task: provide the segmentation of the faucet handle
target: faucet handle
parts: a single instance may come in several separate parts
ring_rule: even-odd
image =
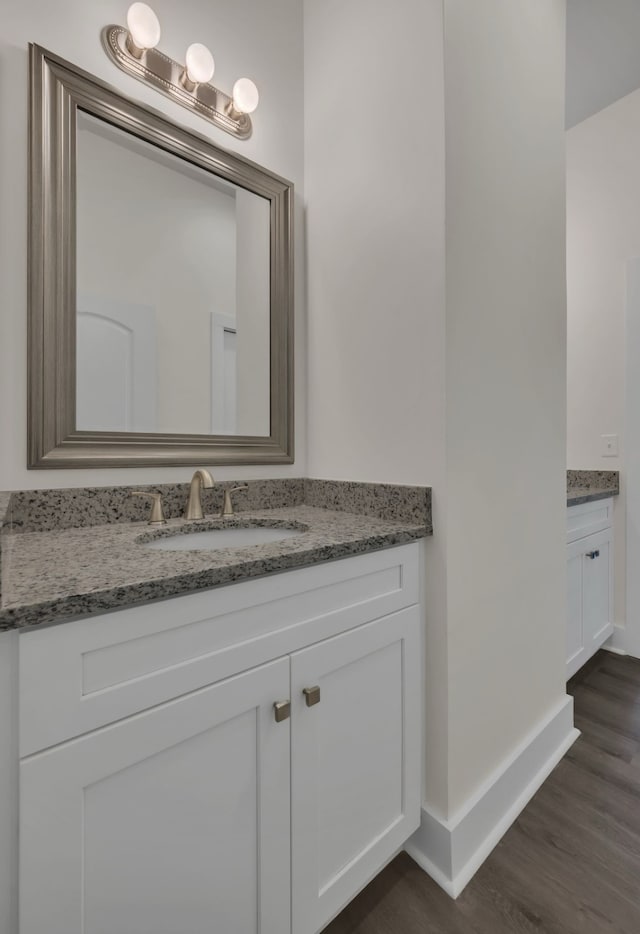
[[[243,490],[247,490],[249,488],[247,484],[239,485],[224,491],[223,505],[220,513],[221,517],[227,517],[235,515],[231,498],[231,493]]]
[[[132,496],[137,496],[151,499],[152,503],[150,516],[148,522],[149,525],[159,525],[166,524],[166,520],[163,513],[162,500],[162,495],[163,494],[143,491],[133,491],[129,494]]]

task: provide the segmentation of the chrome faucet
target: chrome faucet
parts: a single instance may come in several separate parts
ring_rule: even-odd
[[[207,469],[202,468],[196,470],[191,481],[188,501],[185,514],[187,520],[203,519],[203,515],[201,499],[201,492],[203,488],[208,489],[214,487],[214,479]]]

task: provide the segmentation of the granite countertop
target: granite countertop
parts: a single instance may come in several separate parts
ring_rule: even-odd
[[[145,523],[133,522],[49,531],[3,532],[2,545],[2,583],[0,609],[0,630],[31,627],[162,599],[243,580],[414,541],[431,533],[431,525],[403,519],[392,520],[304,505],[241,513],[232,519],[207,518],[195,523],[173,518],[156,533]],[[165,551],[146,548],[141,539],[191,531],[197,528],[241,527],[249,524],[277,525],[304,529],[297,536],[266,544],[204,551]]]
[[[8,513],[11,498],[11,494],[6,492],[0,492],[0,529],[2,529],[6,521]]]
[[[618,495],[620,491],[619,484],[619,471],[585,470],[579,470],[569,469],[567,473],[567,506],[579,505],[589,502],[603,499]]]
[[[19,629],[91,615],[316,564],[414,541],[432,533],[430,488],[320,480],[305,478],[250,481],[234,496],[237,512],[233,519],[208,518],[195,523],[180,519],[189,488],[183,483],[147,488],[162,492],[168,525],[153,531],[141,517],[148,515],[148,504],[131,497],[131,487],[0,492],[0,630]],[[223,526],[267,525],[299,528],[299,535],[267,544],[196,551],[165,551],[144,547],[150,536],[163,536]],[[567,505],[575,505],[619,494],[619,472],[568,470],[567,475]],[[219,511],[223,490],[236,482],[227,480],[202,493],[206,511],[214,515]]]

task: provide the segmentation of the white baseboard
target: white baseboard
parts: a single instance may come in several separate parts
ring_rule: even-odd
[[[603,644],[602,648],[615,654],[622,655],[629,654],[626,645],[626,627],[616,624],[612,634],[608,640]]]
[[[573,698],[567,695],[547,718],[533,730],[525,740],[454,817],[446,821],[440,819],[423,806],[421,826],[405,845],[406,852],[452,897],[457,898],[501,838],[581,733],[573,727]]]

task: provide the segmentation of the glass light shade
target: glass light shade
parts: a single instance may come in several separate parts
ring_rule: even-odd
[[[194,43],[188,47],[185,58],[186,70],[189,80],[197,84],[209,82],[214,74],[215,65],[213,56],[207,47],[200,43]]]
[[[259,93],[255,84],[251,79],[245,78],[241,78],[236,81],[233,88],[233,105],[235,110],[242,113],[249,114],[253,113],[257,108],[259,101]]]
[[[159,44],[161,33],[159,21],[153,10],[146,4],[142,2],[135,2],[129,8],[127,14],[127,25],[133,44],[139,49],[151,49]]]

